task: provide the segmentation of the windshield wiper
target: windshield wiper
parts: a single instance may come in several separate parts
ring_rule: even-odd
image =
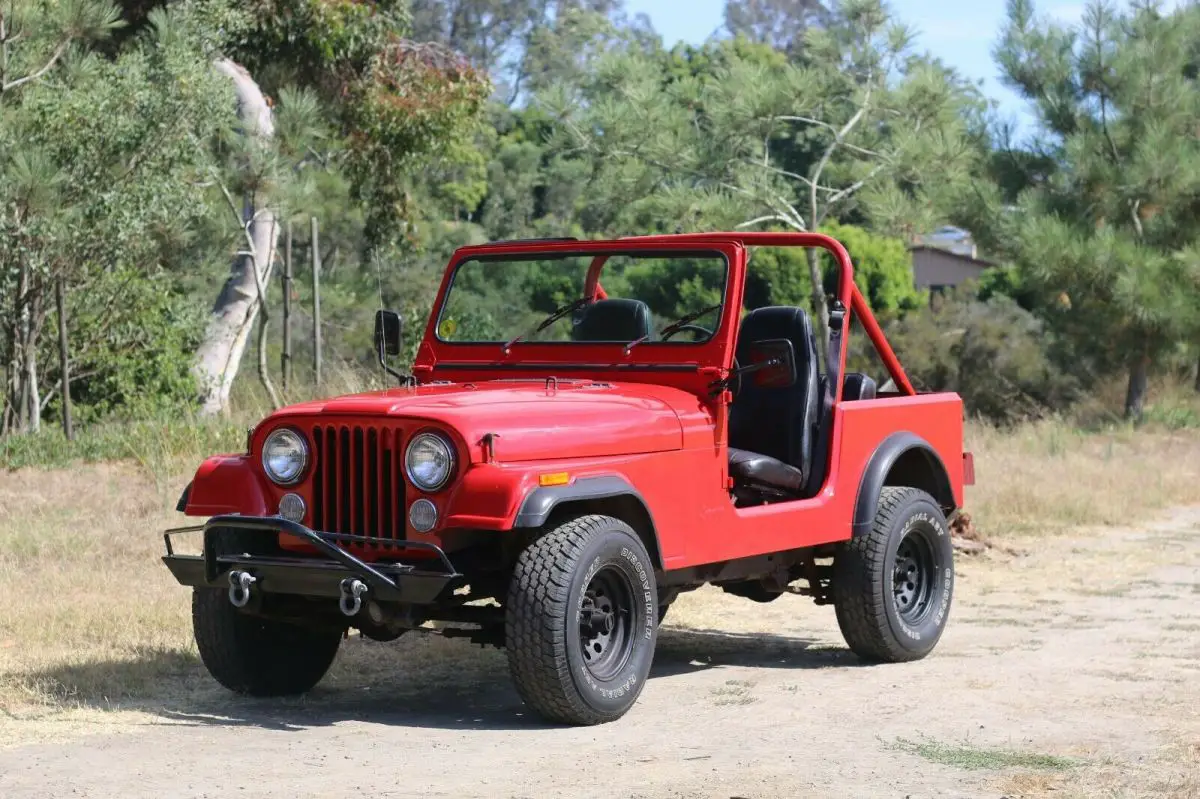
[[[685,326],[693,322],[707,314],[721,309],[722,304],[718,304],[705,308],[684,316],[663,328],[659,333],[660,339],[677,332]]]
[[[659,338],[662,340],[703,316],[709,313],[720,310],[722,305],[718,304],[691,313],[669,324],[659,331]],[[629,342],[623,350],[626,355],[637,345],[650,339],[650,335],[646,335]]]
[[[512,345],[522,340],[525,336],[540,332],[561,318],[581,308],[591,301],[591,297],[581,297],[555,310],[537,325],[534,329],[520,333],[505,343],[503,347],[503,353],[507,355]]]

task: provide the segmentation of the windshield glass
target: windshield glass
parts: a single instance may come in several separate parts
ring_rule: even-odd
[[[439,340],[456,343],[491,343],[519,346],[519,342],[602,343],[666,342],[692,345],[710,339],[719,321],[726,288],[728,267],[725,258],[717,253],[643,253],[510,255],[465,260],[457,267],[438,317],[436,330]],[[587,277],[596,260],[603,260],[598,279],[607,298],[592,299]]]

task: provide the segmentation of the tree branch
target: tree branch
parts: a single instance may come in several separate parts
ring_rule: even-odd
[[[850,196],[860,189],[867,183],[880,171],[884,168],[885,164],[878,164],[866,176],[847,187],[838,191],[828,198],[826,202],[826,207],[834,204],[845,198]]]
[[[46,64],[41,68],[35,72],[22,78],[0,85],[0,92],[7,91],[18,87],[24,84],[38,79],[50,71],[66,51],[73,39],[67,38],[58,46]]]

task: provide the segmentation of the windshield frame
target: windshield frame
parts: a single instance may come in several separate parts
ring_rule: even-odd
[[[459,248],[452,256],[444,272],[438,293],[425,321],[425,328],[412,369],[420,381],[441,380],[468,382],[506,378],[544,379],[550,377],[665,383],[702,395],[715,373],[731,367],[744,289],[746,250],[736,235],[715,234],[701,241],[644,240],[626,239],[491,243]],[[454,270],[464,261],[486,255],[509,254],[531,257],[570,252],[594,256],[634,251],[663,255],[680,252],[711,252],[723,255],[728,266],[724,306],[714,336],[706,342],[680,346],[663,346],[664,342],[645,342],[626,352],[626,344],[578,342],[571,349],[540,341],[514,346],[505,355],[498,344],[445,343],[437,338],[436,328]]]
[[[665,341],[653,338],[635,343],[637,349],[661,346],[694,348],[703,346],[715,340],[723,326],[729,305],[734,274],[733,259],[722,248],[702,245],[665,248],[638,246],[616,247],[612,244],[603,250],[566,247],[562,248],[514,251],[467,255],[453,260],[447,271],[442,290],[430,315],[428,333],[439,346],[456,348],[475,347],[503,347],[506,341],[454,341],[442,337],[441,328],[459,270],[469,264],[482,264],[487,268],[504,268],[504,262],[523,262],[578,258],[592,261],[585,271],[580,297],[593,302],[606,296],[603,287],[603,269],[612,258],[621,256],[646,259],[695,258],[719,259],[724,267],[724,278],[716,324],[711,335],[701,340],[671,339]],[[537,346],[581,348],[603,347],[624,349],[631,344],[627,341],[590,341],[529,339],[522,337],[511,343],[511,348]],[[675,322],[674,318],[665,320],[664,326]],[[587,242],[570,242],[579,245]]]

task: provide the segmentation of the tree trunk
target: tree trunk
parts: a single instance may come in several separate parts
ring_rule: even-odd
[[[292,375],[291,318],[291,295],[293,283],[293,229],[292,222],[288,221],[286,229],[283,283],[283,301],[282,305],[283,313],[282,324],[283,328],[281,364],[282,384],[284,394],[288,391]]]
[[[248,243],[253,243],[249,253],[244,252],[234,257],[229,276],[214,306],[205,337],[198,350],[194,371],[201,384],[202,411],[206,416],[221,413],[228,409],[230,391],[259,309],[258,283],[267,284],[277,248],[279,233],[274,210],[269,207],[255,208],[253,198],[248,198],[244,212]],[[264,147],[269,146],[274,131],[271,109],[258,85],[244,68],[227,58],[214,62],[214,68],[234,83],[238,106],[237,112],[245,133]]]
[[[38,384],[37,359],[37,344],[38,330],[34,319],[32,278],[27,262],[23,260],[19,270],[18,293],[18,301],[20,308],[21,365],[23,386],[21,390],[21,403],[24,427],[27,432],[40,432],[41,401]]]
[[[61,378],[62,419],[64,435],[69,440],[74,440],[73,422],[71,412],[68,335],[65,304],[64,280],[60,277],[56,282],[56,305],[58,321],[60,370]]]
[[[1194,390],[1198,393],[1200,393],[1200,356],[1198,356],[1197,363],[1197,371],[1194,386]]]
[[[828,348],[828,311],[826,295],[823,286],[823,276],[819,258],[821,254],[818,247],[807,247],[806,252],[812,285],[813,318],[816,325],[817,347],[820,354],[818,358],[823,358]]]
[[[1149,358],[1148,354],[1139,354],[1133,358],[1130,364],[1129,378],[1124,413],[1126,420],[1137,423],[1142,422],[1145,398],[1147,391]]]

